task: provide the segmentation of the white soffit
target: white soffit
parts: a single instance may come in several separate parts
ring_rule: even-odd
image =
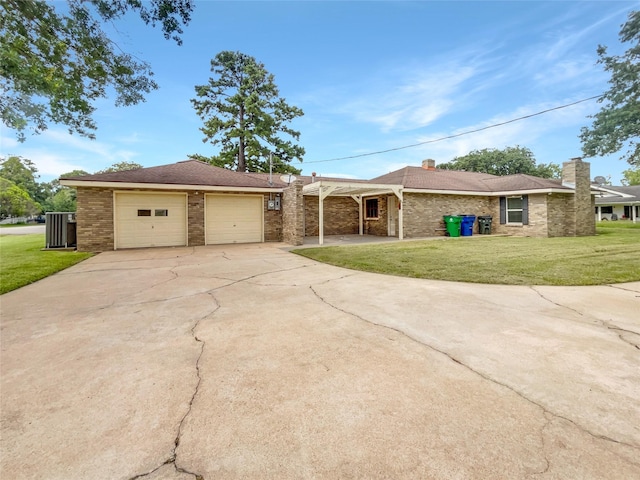
[[[342,182],[318,180],[312,183],[305,185],[302,190],[304,195],[311,196],[319,196],[321,188],[326,189],[332,188],[330,196],[344,196],[373,195],[397,193],[403,189],[402,185],[364,183],[350,182]]]

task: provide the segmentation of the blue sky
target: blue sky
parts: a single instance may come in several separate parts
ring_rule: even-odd
[[[121,161],[134,161],[147,167],[185,160],[189,154],[215,155],[216,147],[202,142],[201,123],[190,102],[196,85],[206,83],[210,75],[210,60],[222,50],[236,50],[255,57],[274,75],[282,97],[305,112],[292,126],[301,132],[300,143],[307,150],[303,164],[293,163],[307,175],[371,178],[407,165],[419,166],[425,157],[445,162],[476,149],[522,145],[531,149],[539,163],[561,163],[581,154],[579,138],[580,127],[591,124],[587,116],[600,110],[595,100],[481,132],[385,153],[344,160],[324,161],[425,142],[498,123],[601,94],[606,90],[608,76],[596,62],[598,44],[608,45],[610,53],[622,53],[626,47],[618,43],[618,29],[638,2],[594,1],[512,1],[508,2],[300,1],[197,1],[192,22],[186,27],[182,47],[164,39],[160,30],[149,28],[131,16],[108,27],[119,47],[152,64],[160,89],[148,95],[147,102],[134,107],[114,107],[112,99],[98,101],[96,141],[68,134],[64,127],[52,125],[46,132],[18,144],[14,132],[2,126],[0,156],[21,155],[34,161],[44,182],[77,168],[91,173]],[[592,176],[609,176],[618,185],[628,164],[616,156],[590,158]]]

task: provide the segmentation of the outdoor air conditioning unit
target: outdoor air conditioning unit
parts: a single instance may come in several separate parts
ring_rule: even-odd
[[[76,216],[75,212],[48,212],[45,214],[46,224],[46,248],[68,248],[76,245]]]

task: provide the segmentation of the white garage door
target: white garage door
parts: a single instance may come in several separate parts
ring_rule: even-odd
[[[263,197],[248,195],[206,195],[206,244],[213,244],[242,243],[263,242]]]
[[[128,248],[166,246],[187,246],[186,194],[146,193],[116,193],[115,202],[115,249]]]

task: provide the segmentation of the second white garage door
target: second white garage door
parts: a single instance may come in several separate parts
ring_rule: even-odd
[[[206,195],[206,244],[213,244],[244,243],[263,242],[263,197],[256,195]]]

